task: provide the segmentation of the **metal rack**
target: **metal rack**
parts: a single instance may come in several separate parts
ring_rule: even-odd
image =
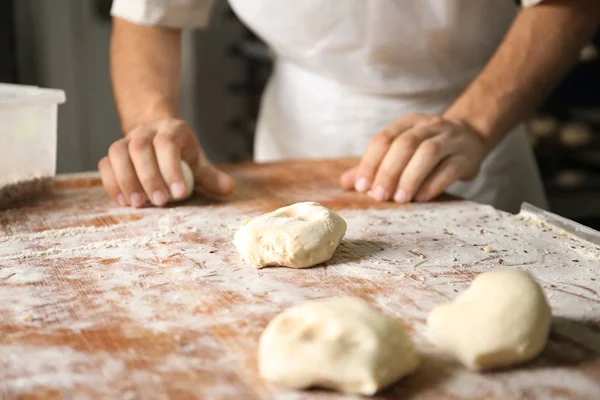
[[[600,227],[600,58],[597,57],[581,61],[552,93],[541,108],[540,113],[547,117],[553,118],[557,123],[557,128],[538,141],[534,147],[551,206],[552,211],[596,228]],[[566,143],[561,137],[561,131],[566,125],[575,123],[589,133],[589,138],[579,143]],[[600,47],[600,33],[598,33],[593,42],[596,48]]]

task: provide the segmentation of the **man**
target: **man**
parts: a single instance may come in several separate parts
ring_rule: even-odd
[[[276,55],[274,72],[264,93],[256,135],[255,157],[257,161],[313,157],[362,156],[360,164],[340,177],[342,187],[366,193],[379,201],[428,201],[444,191],[510,211],[517,211],[523,200],[544,207],[546,202],[533,156],[520,121],[532,113],[545,96],[575,62],[580,50],[593,34],[600,18],[600,0],[528,0],[521,10],[511,0],[229,0],[235,13],[269,45]],[[148,201],[159,207],[186,193],[180,162],[181,158],[193,166],[198,184],[211,193],[226,194],[233,190],[233,180],[208,162],[194,133],[180,117],[179,96],[181,61],[181,29],[207,25],[213,0],[115,0],[112,11],[114,18],[111,59],[115,96],[126,137],[114,143],[98,165],[105,188],[120,205],[144,206]]]

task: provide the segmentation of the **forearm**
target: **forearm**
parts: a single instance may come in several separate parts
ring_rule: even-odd
[[[179,98],[181,74],[181,32],[177,30],[155,27],[141,26],[119,19],[115,17],[111,42],[111,71],[114,93],[123,131],[127,132],[137,125],[147,123],[166,118],[179,118]]]
[[[539,5],[520,11],[508,33],[495,54],[481,73],[458,99],[444,114],[446,118],[463,122],[471,126],[481,134],[490,148],[497,143],[517,124],[530,115],[577,60],[581,49],[594,33],[600,19],[600,0],[549,0]]]

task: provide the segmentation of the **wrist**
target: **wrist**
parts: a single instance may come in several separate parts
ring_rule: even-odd
[[[494,133],[491,125],[485,119],[464,113],[458,112],[454,110],[450,110],[442,115],[443,118],[453,123],[464,126],[476,134],[484,144],[488,152],[500,141]]]
[[[128,113],[122,113],[122,128],[125,135],[126,135],[137,126],[150,124],[161,120],[172,119],[180,119],[181,117],[178,105],[167,99],[161,99],[149,102],[144,105],[140,105],[137,109],[132,110]]]
[[[513,122],[510,113],[503,112],[501,105],[505,102],[485,94],[485,90],[478,90],[475,83],[443,113],[443,117],[451,121],[465,125],[477,134],[482,140],[489,151],[498,143],[502,140],[505,135],[512,127]]]

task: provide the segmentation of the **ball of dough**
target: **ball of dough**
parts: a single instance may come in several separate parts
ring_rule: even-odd
[[[270,322],[260,338],[258,354],[259,373],[267,380],[286,387],[298,389],[313,387],[321,387],[349,393],[372,395],[416,370],[419,364],[419,358],[409,334],[404,328],[401,322],[378,311],[362,300],[349,297],[335,297],[310,301],[282,312]]]
[[[443,350],[452,354],[467,367],[474,370],[481,370],[508,366],[532,359],[544,348],[548,338],[551,322],[551,310],[541,288],[528,273],[521,271],[509,270],[497,270],[480,274],[466,291],[460,295],[452,302],[436,307],[428,316],[427,324],[435,342]]]
[[[190,166],[185,161],[181,161],[181,166],[183,173],[184,178],[186,187],[186,193],[184,199],[190,198],[192,194],[193,194],[195,182],[194,175],[192,170]]]
[[[261,268],[271,266],[282,266],[294,268],[307,268],[324,262],[330,259],[346,231],[346,222],[335,212],[315,202],[304,202],[294,204],[260,216],[244,221],[235,235],[234,244],[243,260],[250,265],[256,268]]]

